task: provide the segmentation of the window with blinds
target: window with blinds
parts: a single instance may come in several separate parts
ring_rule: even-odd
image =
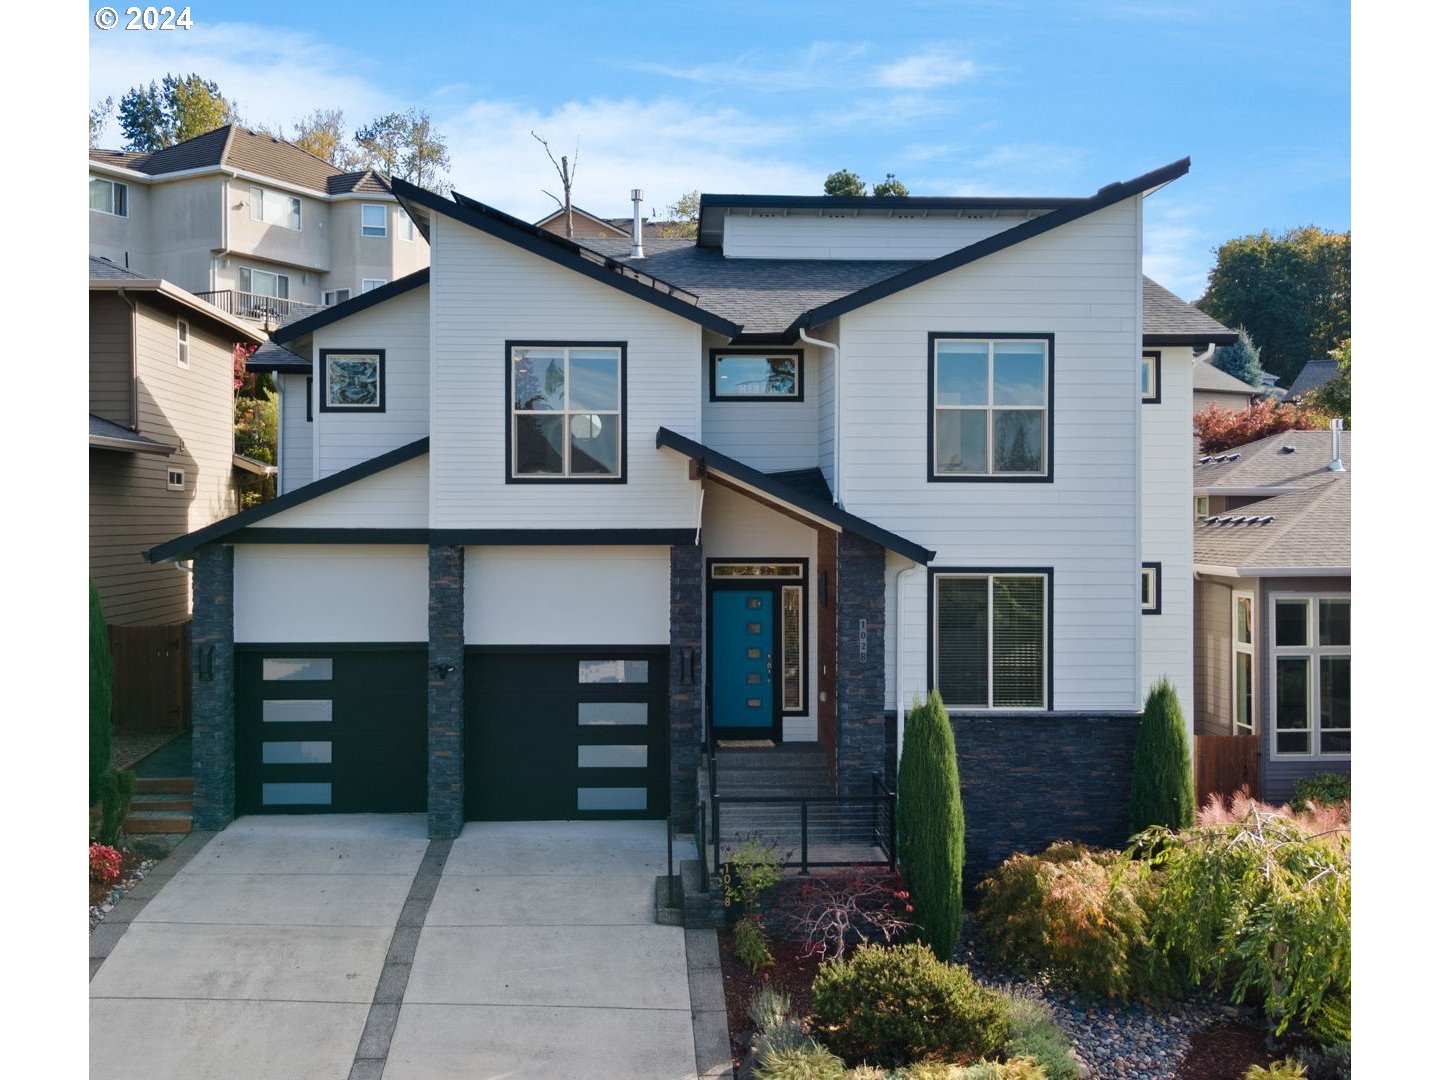
[[[1047,698],[1047,575],[1043,573],[989,574],[979,573],[940,573],[934,578],[934,650],[935,682],[946,705],[953,708],[1045,708]]]

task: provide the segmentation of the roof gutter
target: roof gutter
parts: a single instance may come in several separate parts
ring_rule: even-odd
[[[1194,567],[1195,574],[1232,578],[1273,577],[1282,578],[1329,577],[1351,577],[1351,566],[1315,567],[1285,567],[1243,566],[1235,567],[1212,564],[1196,563]]]

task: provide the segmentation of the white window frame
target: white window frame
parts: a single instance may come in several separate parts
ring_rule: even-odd
[[[93,190],[95,184],[103,184],[108,186],[110,190],[109,203],[110,209],[106,209],[90,206],[91,211],[105,214],[122,218],[128,218],[128,204],[129,184],[103,177],[92,177],[90,179],[90,189]],[[124,193],[121,200],[124,204],[123,212],[116,211],[116,189]]]
[[[937,569],[930,576],[930,648],[931,684],[940,686],[940,583],[942,579],[966,578],[986,580],[989,635],[987,643],[987,704],[977,704],[946,702],[947,712],[1044,712],[1049,709],[1051,700],[1051,645],[1051,606],[1052,574],[1047,568],[1022,568],[1011,570],[959,570]],[[997,577],[1038,579],[1042,583],[1041,606],[1041,703],[1037,705],[995,705],[994,608],[994,584]]]
[[[929,345],[929,373],[930,417],[928,479],[933,482],[1016,481],[1048,481],[1052,479],[1051,438],[1053,427],[1053,335],[931,333]],[[988,402],[984,405],[942,405],[939,401],[938,364],[940,345],[948,342],[961,342],[986,345],[988,349]],[[1040,405],[994,405],[994,376],[995,348],[997,344],[1037,344],[1043,346],[1042,393],[1045,402]],[[938,469],[939,419],[941,412],[984,412],[987,421],[986,468],[983,472],[943,472]],[[993,414],[997,411],[1037,412],[1041,415],[1039,469],[1020,472],[998,472],[995,468]]]
[[[1230,606],[1231,632],[1231,735],[1254,735],[1255,714],[1258,697],[1255,686],[1258,675],[1255,644],[1257,622],[1254,592],[1232,590]],[[1239,724],[1240,680],[1240,668],[1239,655],[1250,655],[1250,725]],[[1250,613],[1250,642],[1240,641],[1240,606],[1242,601],[1248,601]]]
[[[302,221],[303,207],[302,200],[298,197],[256,185],[251,185],[249,191],[249,204],[250,219],[260,223],[288,229],[292,231],[302,231]],[[284,215],[285,220],[271,220],[266,217],[266,203],[271,200],[282,200],[287,209]],[[289,223],[293,214],[294,225]]]
[[[407,213],[399,213],[397,216],[399,238],[403,241],[410,242],[414,242],[416,236],[416,232],[414,222]]]
[[[1210,516],[1209,507],[1209,495],[1198,495],[1194,497],[1194,515],[1196,521],[1202,521]]]
[[[290,299],[290,275],[241,265],[238,274],[239,281],[243,284],[248,274],[250,288],[242,288],[238,291],[254,296],[261,296],[271,299],[277,299],[286,300]],[[285,283],[283,293],[259,293],[254,290],[254,277],[258,274],[275,278],[277,290],[281,281]]]
[[[1270,628],[1267,635],[1270,656],[1268,661],[1270,722],[1269,751],[1271,759],[1280,761],[1331,760],[1351,760],[1351,752],[1321,752],[1320,747],[1320,658],[1325,657],[1351,657],[1351,646],[1322,646],[1319,642],[1319,602],[1323,600],[1342,600],[1348,603],[1352,600],[1351,593],[1334,591],[1288,591],[1271,593],[1268,611]],[[1278,659],[1292,656],[1305,657],[1310,660],[1307,700],[1307,718],[1310,749],[1308,753],[1278,751]],[[1280,646],[1275,643],[1277,603],[1288,600],[1309,600],[1307,615],[1307,646]],[[1328,730],[1345,730],[1353,733],[1353,728]],[[1285,729],[1292,733],[1301,729]]]
[[[185,472],[184,468],[167,467],[166,485],[168,490],[184,491],[185,487]]]
[[[177,317],[177,366],[187,370],[190,366],[189,354],[190,330],[188,321]]]
[[[388,283],[386,279],[363,278],[361,286],[361,294],[370,292],[383,286]]]
[[[322,295],[323,304],[327,307],[334,306],[347,301],[351,298],[352,290],[348,288],[339,289],[325,290]],[[341,292],[345,294],[343,298],[338,297]]]
[[[362,237],[384,238],[388,237],[388,222],[389,214],[387,204],[362,203],[360,211],[360,233]],[[371,209],[380,210],[382,218],[381,225],[367,225],[365,221],[366,211]]]

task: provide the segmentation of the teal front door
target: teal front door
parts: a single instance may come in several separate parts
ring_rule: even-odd
[[[775,646],[774,592],[769,589],[715,589],[711,595],[712,614],[711,635],[711,703],[713,728],[717,737],[772,737],[778,734],[779,722],[774,686]]]

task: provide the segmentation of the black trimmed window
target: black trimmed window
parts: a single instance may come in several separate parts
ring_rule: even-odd
[[[1161,354],[1157,351],[1142,351],[1140,373],[1141,397],[1142,403],[1161,403]]]
[[[89,206],[90,210],[120,217],[128,217],[128,185],[122,182],[102,178],[92,177],[89,182]]]
[[[949,709],[1046,709],[1050,700],[1050,604],[1052,571],[1046,568],[991,571],[931,570],[931,605],[932,681]]]
[[[1161,564],[1157,562],[1141,562],[1140,585],[1141,608],[1142,614],[1158,614],[1162,613],[1161,602]]]
[[[1318,757],[1349,756],[1351,743],[1350,688],[1351,633],[1350,628],[1350,596],[1339,594],[1276,594],[1271,601],[1271,709],[1275,719],[1272,745],[1274,756]]]
[[[321,379],[320,412],[385,412],[385,349],[321,349],[320,354],[320,373]]]
[[[625,433],[625,399],[626,344],[619,342],[543,342],[513,341],[506,344],[507,427],[506,480],[511,483],[542,482],[624,482],[626,458]]]
[[[710,401],[781,401],[802,402],[804,398],[802,350],[710,349]]]
[[[1053,335],[931,333],[929,363],[929,480],[934,481],[1048,481],[1052,479],[1053,421]]]

